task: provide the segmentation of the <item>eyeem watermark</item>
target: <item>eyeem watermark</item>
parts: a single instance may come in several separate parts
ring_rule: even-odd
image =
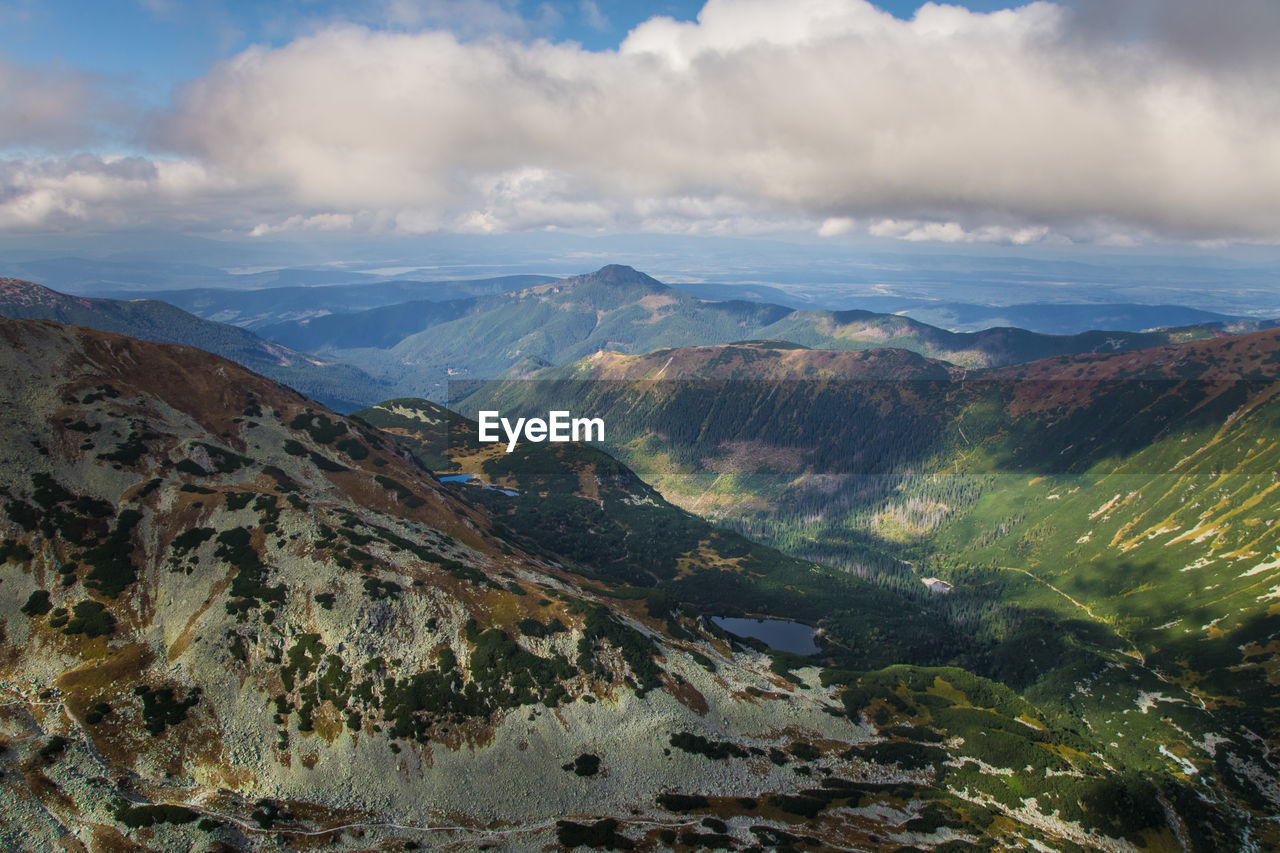
[[[480,442],[494,443],[502,440],[498,433],[499,425],[505,434],[507,441],[506,452],[511,453],[520,439],[536,443],[545,441],[556,442],[602,441],[604,437],[604,422],[602,418],[572,418],[569,411],[550,411],[547,418],[519,418],[513,423],[506,418],[501,417],[499,411],[479,411],[478,416],[478,438]]]

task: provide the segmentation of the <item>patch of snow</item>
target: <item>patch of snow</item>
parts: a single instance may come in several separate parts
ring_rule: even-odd
[[[1216,749],[1219,744],[1231,742],[1229,738],[1213,733],[1206,733],[1203,737],[1202,741],[1196,744],[1212,757],[1216,757]]]
[[[1159,692],[1151,693],[1140,690],[1137,701],[1138,708],[1143,714],[1147,714],[1157,703],[1161,702],[1186,704],[1185,700],[1173,697],[1169,697]]]
[[[1179,757],[1170,751],[1162,744],[1159,748],[1160,753],[1179,764],[1187,775],[1194,775],[1198,774],[1198,770],[1190,760]]]
[[[1217,528],[1211,527],[1192,540],[1192,544],[1199,544],[1210,537],[1218,535],[1221,531]]]
[[[966,763],[971,763],[975,765],[986,775],[1012,776],[1015,772],[1010,768],[997,768],[981,760],[971,756],[959,756],[942,763],[946,766],[954,767],[958,769],[962,768]]]
[[[404,418],[419,421],[430,424],[434,424],[442,422],[440,418],[432,417],[425,411],[404,406],[399,404],[390,406],[382,405],[375,406],[374,408],[383,410]]]
[[[1263,562],[1256,565],[1251,569],[1238,576],[1241,578],[1249,577],[1275,569],[1280,568],[1280,556],[1270,562]]]
[[[1234,753],[1227,755],[1228,763],[1238,776],[1243,776],[1251,781],[1264,796],[1276,806],[1280,808],[1280,782],[1274,774],[1260,767],[1255,763],[1241,757]]]
[[[1114,497],[1100,507],[1093,513],[1089,515],[1089,519],[1094,519],[1102,515],[1114,506],[1120,499],[1121,496],[1118,492]]]

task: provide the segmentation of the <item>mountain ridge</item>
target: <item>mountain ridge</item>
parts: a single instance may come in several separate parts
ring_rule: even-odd
[[[0,278],[0,316],[16,319],[47,319],[167,343],[200,347],[224,356],[285,383],[297,386],[304,392],[347,410],[371,401],[379,395],[379,382],[359,369],[340,362],[293,350],[237,327],[205,320],[161,301],[142,299],[128,301],[67,295],[30,281]]]
[[[855,350],[894,347],[973,369],[1027,361],[1052,355],[1085,351],[1123,351],[1219,334],[1205,325],[1147,333],[1097,331],[1059,337],[1004,327],[971,333],[952,333],[905,317],[858,310],[838,311],[793,308],[764,302],[703,300],[624,265],[609,265],[598,271],[512,292],[433,304],[394,307],[274,326],[265,332],[300,348],[331,353],[356,364],[395,385],[397,393],[443,399],[448,377],[494,378],[529,357],[555,364],[567,363],[602,349],[637,354],[670,347],[723,344],[750,338],[784,340],[817,349]],[[391,340],[416,321],[427,326],[391,344]],[[378,325],[395,326],[388,333]]]

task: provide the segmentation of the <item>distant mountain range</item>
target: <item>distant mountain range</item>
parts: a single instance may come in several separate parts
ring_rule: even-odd
[[[201,346],[291,384],[343,411],[398,393],[446,400],[449,381],[516,375],[576,360],[601,350],[638,354],[671,347],[723,344],[746,339],[783,340],[817,349],[868,350],[893,346],[970,369],[1024,362],[1059,354],[1126,351],[1255,328],[1266,323],[1248,320],[1220,320],[1143,332],[1098,330],[1058,336],[1008,327],[955,333],[905,316],[858,310],[798,309],[761,300],[708,301],[666,285],[631,268],[614,265],[586,275],[556,281],[543,276],[516,276],[461,282],[400,281],[241,290],[203,289],[164,291],[159,294],[204,317],[208,323],[158,301],[89,299],[62,296],[55,311],[52,300],[0,295],[0,311],[16,317],[43,316],[157,340]],[[1147,310],[1144,306],[1122,306],[1118,314],[1080,308],[1067,327],[1085,318],[1133,320]],[[1173,308],[1151,308],[1145,319],[1191,320],[1223,316]],[[1046,324],[1061,306],[1022,306],[1020,317]],[[964,314],[970,322],[981,313],[974,307],[951,305],[929,310]]]
[[[1177,305],[1155,305],[1128,303],[1093,303],[1043,302],[995,305],[865,294],[854,296],[786,290],[768,285],[708,283],[681,283],[671,285],[700,298],[715,300],[742,300],[773,303],[799,309],[847,310],[853,308],[901,315],[954,332],[973,332],[1000,327],[1014,327],[1045,334],[1072,335],[1091,330],[1107,330],[1136,332],[1163,328],[1203,325],[1234,333],[1252,331],[1272,326],[1274,322],[1230,315]]]
[[[71,256],[59,257],[12,257],[15,252],[0,253],[0,275],[38,280],[56,288],[80,294],[153,298],[159,289],[215,287],[237,290],[299,284],[318,285],[376,282],[379,277],[339,270],[321,269],[275,269],[235,274],[219,268],[181,261],[160,261],[138,257],[88,258]]]
[[[330,358],[311,355],[277,344],[238,327],[202,319],[163,302],[152,300],[118,300],[69,296],[30,282],[13,279],[0,279],[0,317],[55,320],[148,340],[196,347],[225,357],[294,388],[337,409],[349,411],[385,397],[388,387],[359,369]]]
[[[516,290],[554,281],[551,276],[517,275],[485,279],[437,281],[364,281],[354,284],[324,284],[323,280],[317,281],[307,272],[307,286],[265,287],[257,289],[197,288],[178,290],[162,290],[146,294],[150,298],[167,302],[204,318],[239,325],[254,330],[269,326],[305,320],[309,323],[320,322],[325,315],[346,315],[401,303],[419,301],[439,302]],[[293,271],[301,278],[304,271]],[[357,326],[362,321],[351,317]]]
[[[815,348],[857,350],[897,347],[969,368],[1004,365],[1065,353],[1122,351],[1222,334],[1203,325],[1143,333],[1096,331],[1060,337],[1004,327],[972,333],[952,333],[906,317],[863,311],[799,310],[780,305],[746,301],[706,301],[624,266],[607,266],[597,272],[507,293],[443,302],[420,302],[262,327],[262,334],[292,347],[331,354],[361,367],[406,393],[443,400],[447,377],[492,378],[511,370],[562,364],[602,350],[636,354],[669,347],[728,343],[745,339],[785,340]]]
[[[1090,329],[1135,331],[1203,325],[1232,334],[1273,327],[1276,321],[1239,317],[1175,305],[1040,303],[1029,303],[1004,306],[989,306],[949,302],[916,305],[897,312],[926,323],[957,331],[972,331],[1001,326],[1016,327],[1047,334],[1067,335]]]

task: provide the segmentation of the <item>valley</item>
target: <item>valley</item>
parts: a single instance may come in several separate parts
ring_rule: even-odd
[[[16,816],[0,830],[102,850],[219,844],[231,849],[430,847],[661,849],[1229,849],[1278,844],[1275,809],[1280,550],[1271,523],[1280,332],[1227,335],[1206,325],[1132,336],[955,335],[901,319],[696,301],[625,268],[452,302],[373,308],[369,329],[429,326],[386,349],[401,367],[360,389],[382,400],[347,417],[209,353],[34,319],[1,321],[0,380],[13,406],[0,419],[4,626],[0,639],[0,794]],[[563,408],[608,424],[602,443],[479,442],[477,423],[426,398],[382,396],[450,367],[453,406],[523,417]],[[83,300],[14,282],[6,311],[134,330],[161,304]],[[239,333],[241,362],[296,353],[237,328],[192,318],[169,336]],[[338,312],[322,318],[339,334],[363,335]]]

